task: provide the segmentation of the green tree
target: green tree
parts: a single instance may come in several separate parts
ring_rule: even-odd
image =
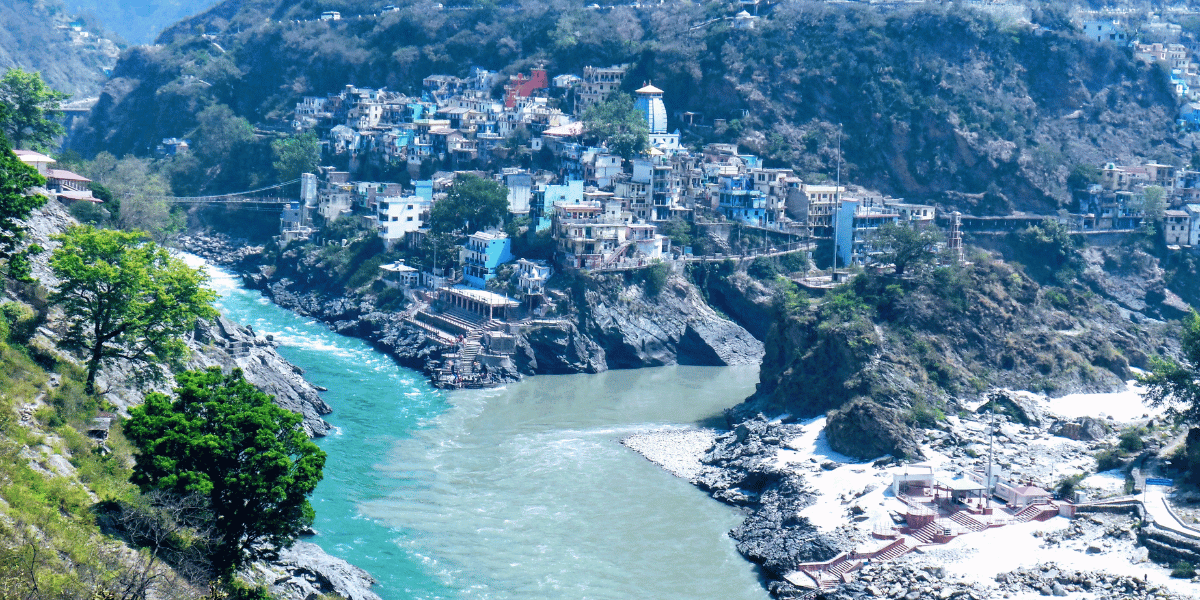
[[[23,259],[24,254],[17,252],[23,238],[25,229],[23,222],[33,210],[42,206],[47,199],[40,195],[27,193],[30,188],[45,185],[45,179],[32,167],[24,163],[12,152],[4,135],[0,133],[0,261],[4,262],[9,273],[19,279],[25,279],[29,277],[27,260]]]
[[[160,490],[181,496],[197,494],[208,499],[215,520],[214,529],[220,538],[210,556],[218,574],[228,578],[241,566],[260,557],[270,558],[295,542],[299,533],[313,523],[314,512],[307,499],[321,479],[326,455],[304,434],[301,415],[274,405],[272,397],[259,391],[244,379],[240,369],[224,375],[218,367],[180,373],[174,400],[163,394],[149,393],[144,404],[131,410],[131,416],[124,426],[125,435],[139,449],[132,479],[143,491]]]
[[[1156,231],[1164,219],[1166,208],[1165,191],[1163,187],[1155,185],[1145,187],[1143,191],[1142,211],[1144,216],[1143,219],[1143,227],[1152,231]]]
[[[87,392],[95,393],[95,376],[104,363],[116,359],[133,361],[139,376],[153,378],[161,374],[158,364],[176,364],[188,352],[182,336],[194,327],[197,319],[217,315],[211,306],[216,294],[205,286],[207,276],[201,271],[191,268],[152,242],[146,241],[144,233],[96,229],[90,226],[76,226],[52,238],[62,243],[52,254],[51,266],[60,283],[50,300],[64,310],[67,329],[60,343],[65,347],[85,352],[87,368]]]
[[[1101,183],[1101,174],[1098,168],[1090,164],[1077,164],[1072,170],[1067,179],[1067,184],[1069,192],[1077,199],[1081,192],[1086,192],[1090,185]]]
[[[632,98],[626,94],[614,93],[606,101],[588,107],[581,116],[587,135],[607,144],[609,150],[628,160],[644,151],[648,148],[649,127],[645,115],[637,109]]]
[[[1194,427],[1200,424],[1200,316],[1194,310],[1182,320],[1180,360],[1156,357],[1152,358],[1149,372],[1137,378],[1144,387],[1143,400],[1152,407],[1166,407],[1167,415],[1187,424],[1193,425],[1186,438],[1182,460],[1192,482],[1200,481],[1200,427]]]
[[[62,114],[59,109],[62,101],[70,96],[46,86],[38,72],[27,72],[16,67],[8,71],[0,81],[0,130],[16,148],[49,151],[55,137],[63,136],[65,130],[57,120]]]
[[[936,257],[936,246],[941,240],[940,232],[932,228],[918,228],[908,224],[886,223],[877,230],[874,243],[883,251],[879,258],[881,262],[894,264],[895,274],[899,276],[911,268],[931,263]]]
[[[288,181],[299,178],[302,173],[314,173],[320,159],[320,142],[315,133],[310,130],[300,135],[274,140],[271,145],[275,158],[273,165],[281,181]]]
[[[1200,423],[1200,316],[1194,310],[1182,321],[1181,344],[1182,357],[1180,361],[1155,357],[1151,361],[1151,370],[1137,379],[1146,388],[1142,398],[1152,407],[1166,407],[1169,414],[1189,423]]]
[[[1066,226],[1053,219],[1046,219],[1041,223],[1016,233],[1014,246],[1017,252],[1017,258],[1035,275],[1042,279],[1052,279],[1062,282],[1068,282],[1076,276],[1081,260],[1079,248],[1081,243],[1069,231]]]
[[[196,152],[210,164],[218,164],[230,159],[235,149],[254,142],[254,127],[244,118],[237,117],[229,107],[223,104],[214,104],[197,114],[198,124],[196,135]]]
[[[92,160],[77,165],[80,172],[105,189],[97,197],[106,197],[104,205],[110,212],[110,220],[123,229],[147,231],[157,242],[163,242],[182,229],[182,215],[172,211],[166,197],[171,195],[171,186],[163,175],[157,171],[151,160],[129,156],[119,159],[107,152],[101,152]]]
[[[430,216],[430,229],[436,233],[447,233],[457,231],[469,233],[500,225],[508,211],[508,189],[503,184],[471,174],[458,174],[446,198],[434,203]]]

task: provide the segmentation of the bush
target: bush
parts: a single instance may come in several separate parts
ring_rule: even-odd
[[[1055,289],[1048,289],[1044,295],[1045,299],[1054,307],[1061,310],[1065,310],[1070,308],[1070,301],[1066,295]]]
[[[1172,564],[1172,570],[1170,576],[1173,578],[1188,579],[1193,578],[1196,574],[1195,568],[1192,564],[1185,561],[1180,561]]]
[[[773,260],[763,257],[756,257],[747,268],[747,274],[756,279],[762,281],[773,280],[780,274]]]
[[[1140,452],[1145,446],[1142,436],[1145,432],[1142,428],[1132,427],[1123,431],[1120,435],[1120,440],[1119,444],[1121,449],[1127,452]]]
[[[1107,471],[1119,468],[1123,466],[1123,460],[1118,450],[1114,449],[1106,449],[1094,455],[1097,462],[1097,471]]]
[[[639,272],[640,278],[644,286],[646,293],[650,296],[657,296],[664,288],[671,271],[670,266],[665,263],[658,261]]]
[[[22,344],[26,344],[34,334],[41,321],[38,314],[31,308],[25,304],[14,302],[6,302],[0,305],[0,318],[5,322],[7,331],[7,340]]]
[[[779,263],[782,269],[787,273],[804,272],[809,269],[809,261],[805,252],[794,252],[782,255],[779,259]]]
[[[1075,492],[1077,486],[1086,478],[1087,474],[1085,473],[1080,473],[1063,478],[1056,488],[1057,493],[1062,497],[1067,498]]]
[[[946,417],[944,413],[939,407],[931,405],[926,400],[917,400],[909,411],[908,416],[908,421],[915,426],[925,428],[936,428],[940,422],[944,421]]]

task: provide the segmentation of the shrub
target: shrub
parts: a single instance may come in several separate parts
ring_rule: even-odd
[[[1123,431],[1119,437],[1120,441],[1119,444],[1121,449],[1127,452],[1140,452],[1145,446],[1142,436],[1145,432],[1140,428],[1132,427]]]
[[[1192,564],[1185,561],[1179,561],[1172,564],[1172,570],[1170,576],[1173,578],[1188,579],[1193,578],[1196,574],[1195,568]]]
[[[939,407],[931,405],[926,400],[917,400],[909,411],[908,416],[908,421],[915,426],[925,428],[936,428],[940,422],[944,421],[946,417],[944,413]]]
[[[1070,301],[1064,293],[1054,289],[1048,289],[1044,295],[1045,299],[1054,307],[1063,310],[1070,308]]]
[[[770,259],[763,257],[757,257],[751,263],[747,269],[747,274],[756,279],[764,281],[774,279],[780,274],[774,262]]]
[[[646,293],[650,296],[657,296],[664,288],[671,271],[668,264],[658,261],[639,272],[640,278],[644,286]]]
[[[1062,497],[1067,497],[1073,494],[1079,484],[1086,478],[1087,474],[1085,473],[1079,473],[1074,475],[1068,476],[1061,480],[1056,489],[1057,493]]]
[[[805,252],[793,252],[780,256],[779,263],[784,272],[788,273],[803,272],[809,270],[809,261]]]
[[[1119,468],[1123,465],[1123,461],[1118,450],[1114,449],[1106,449],[1094,455],[1097,462],[1097,471],[1107,471]]]
[[[34,334],[40,323],[40,318],[34,310],[25,304],[14,302],[6,302],[0,305],[0,317],[7,326],[7,339],[22,344],[27,343]]]

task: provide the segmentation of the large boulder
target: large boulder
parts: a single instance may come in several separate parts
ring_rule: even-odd
[[[921,457],[922,453],[917,443],[919,433],[906,424],[904,414],[899,410],[882,406],[865,398],[856,398],[840,408],[829,412],[825,432],[831,447],[837,452],[862,459],[874,459],[885,455],[910,459]]]

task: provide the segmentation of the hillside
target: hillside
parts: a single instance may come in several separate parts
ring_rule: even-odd
[[[1013,209],[1053,212],[1067,201],[1066,178],[1075,164],[1153,158],[1177,163],[1183,151],[1174,138],[1175,101],[1160,70],[1136,64],[1127,51],[1083,39],[1057,11],[1034,11],[1032,25],[1001,21],[968,8],[924,5],[891,12],[859,5],[789,1],[773,6],[752,29],[733,29],[725,19],[737,9],[716,3],[586,9],[567,1],[439,9],[426,2],[398,2],[399,10],[377,14],[383,1],[289,3],[276,0],[229,0],[164,32],[160,46],[133,49],[119,63],[90,122],[71,142],[83,154],[145,152],[163,137],[186,134],[197,126],[195,115],[213,103],[225,104],[253,123],[285,125],[302,95],[324,95],[349,84],[416,92],[423,77],[435,73],[465,74],[473,64],[510,73],[541,63],[553,74],[581,72],[585,65],[633,64],[624,84],[630,91],[649,79],[664,90],[669,113],[696,111],[706,126],[686,129],[684,142],[736,141],[772,166],[791,166],[811,182],[835,171],[839,123],[843,124],[846,177],[897,196],[931,201],[977,213],[1003,213]],[[340,10],[345,18],[332,23],[314,20],[325,9]]]
[[[53,88],[68,93],[79,99],[97,95],[105,81],[107,74],[116,64],[120,50],[114,42],[105,38],[98,28],[85,24],[78,32],[67,27],[76,17],[57,0],[12,0],[0,4],[0,72],[14,67],[41,72],[44,80]]]
[[[1188,306],[1165,286],[1157,260],[1134,245],[1086,249],[1078,255],[1077,276],[1038,278],[1038,270],[998,255],[979,252],[967,266],[936,269],[921,276],[900,278],[885,274],[865,274],[829,294],[822,302],[781,313],[768,334],[760,382],[756,394],[730,412],[734,423],[761,413],[770,416],[786,413],[798,417],[829,415],[829,442],[840,452],[869,459],[886,454],[912,457],[919,454],[910,427],[937,428],[940,420],[998,388],[1025,390],[1051,395],[1115,390],[1134,377],[1132,368],[1148,369],[1150,357],[1178,352],[1173,321],[1184,314]]]
[[[107,28],[131,44],[150,44],[160,32],[184,18],[194,15],[208,8],[213,4],[213,0],[65,0],[66,7],[73,12],[88,14],[95,17]]]

